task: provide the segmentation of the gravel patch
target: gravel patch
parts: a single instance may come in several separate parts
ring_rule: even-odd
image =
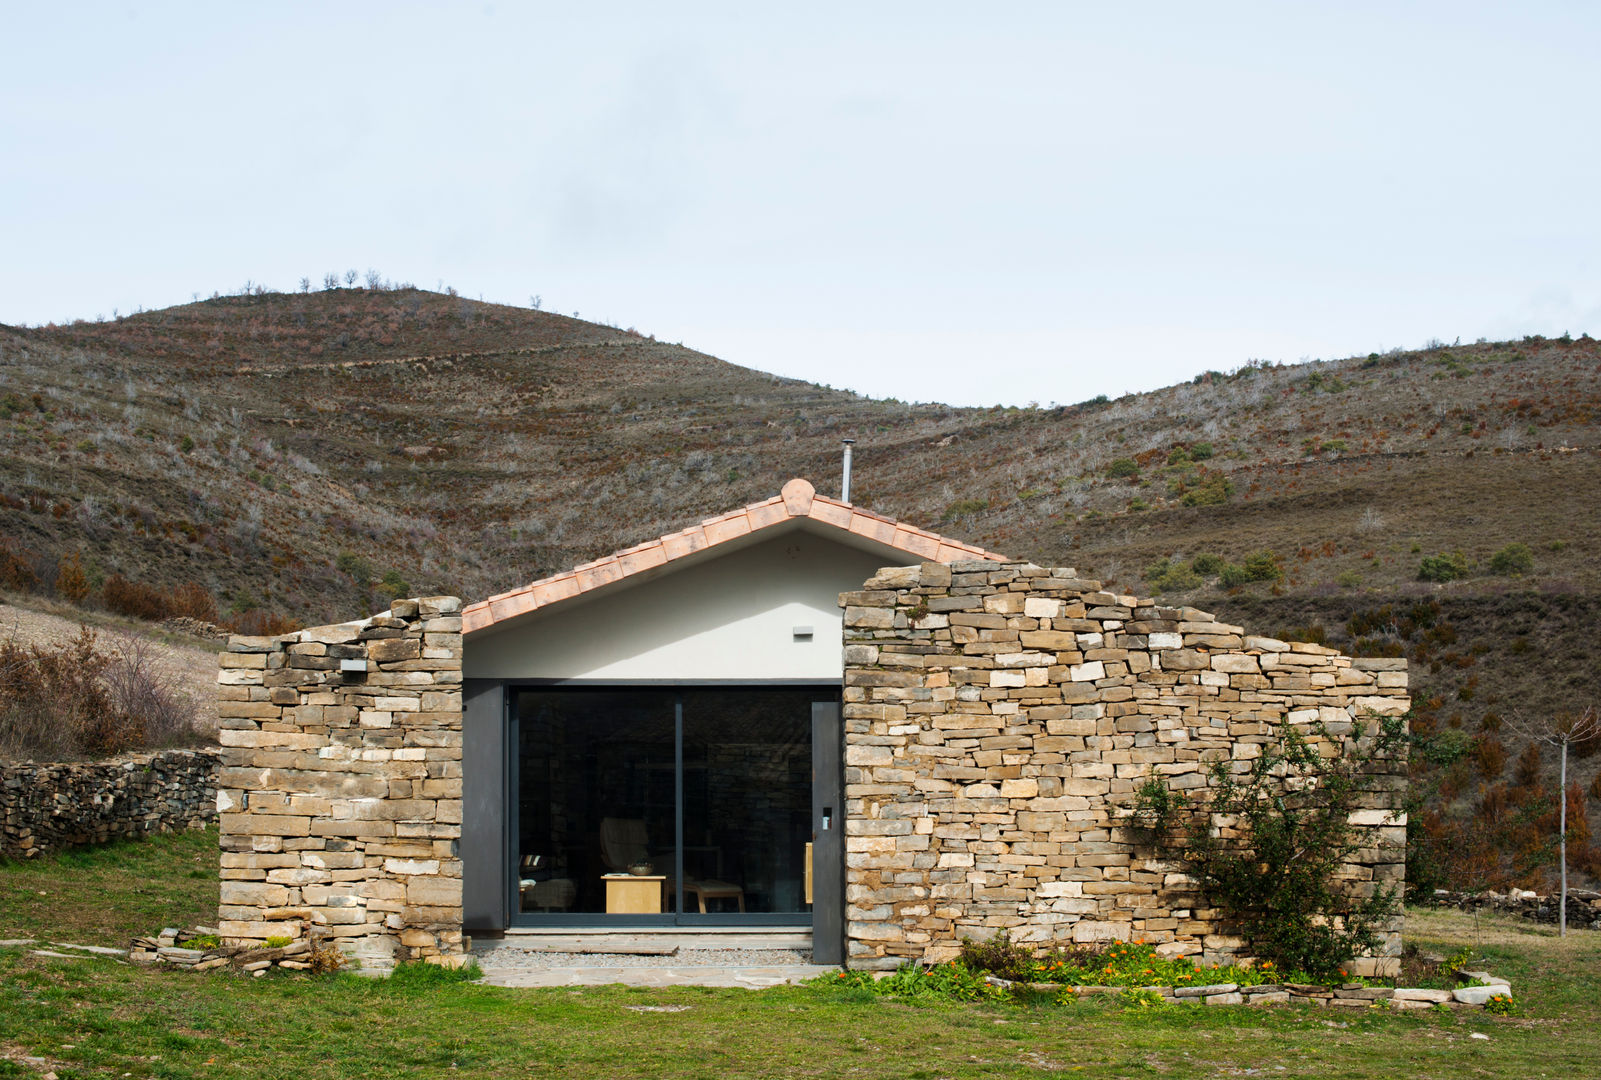
[[[671,955],[641,955],[625,953],[584,953],[556,952],[495,943],[474,944],[473,954],[484,971],[525,970],[544,970],[591,967],[600,968],[761,968],[812,964],[811,953],[787,949],[695,949],[681,948]]]

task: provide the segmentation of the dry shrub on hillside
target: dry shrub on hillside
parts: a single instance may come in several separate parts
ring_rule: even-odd
[[[194,710],[178,692],[174,677],[162,668],[148,639],[121,634],[103,651],[93,630],[83,626],[75,640],[56,646],[22,646],[13,639],[0,642],[0,756],[46,758],[99,757],[134,749],[174,744],[193,737]]]
[[[250,636],[275,636],[290,633],[303,627],[299,621],[257,608],[226,619],[224,625],[234,633]]]
[[[2,538],[0,538],[0,587],[19,592],[33,591],[38,585],[38,576],[27,559]]]
[[[80,556],[76,553],[71,553],[60,560],[55,585],[56,593],[74,605],[82,605],[92,591],[92,585],[83,567]]]
[[[159,587],[132,581],[119,574],[108,579],[103,588],[104,603],[108,610],[131,617],[154,622],[176,617],[187,617],[210,623],[218,623],[219,617],[215,602],[210,593],[198,584],[188,583],[170,592]]]
[[[163,591],[155,587],[132,581],[118,574],[106,580],[103,589],[104,602],[108,610],[118,614],[150,621],[158,621],[170,615]]]

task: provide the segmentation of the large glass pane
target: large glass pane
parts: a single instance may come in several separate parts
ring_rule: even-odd
[[[806,844],[811,838],[811,705],[815,691],[751,688],[684,691],[684,901],[686,913],[786,913],[808,911],[804,898]]]
[[[528,691],[519,695],[517,895],[522,913],[666,913],[674,911],[675,775],[675,696],[662,691]],[[641,862],[650,864],[650,873],[620,880]]]

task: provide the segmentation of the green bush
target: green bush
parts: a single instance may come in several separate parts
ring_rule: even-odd
[[[1199,442],[1192,445],[1189,450],[1189,455],[1191,459],[1198,462],[1210,459],[1215,453],[1213,445],[1208,442]]]
[[[1147,568],[1144,574],[1145,581],[1158,592],[1182,591],[1199,587],[1203,583],[1203,579],[1184,563],[1174,560],[1163,559]]]
[[[967,1002],[1005,998],[1006,990],[988,982],[984,973],[974,971],[958,961],[952,961],[925,969],[914,963],[903,964],[893,975],[875,981],[868,972],[840,973],[845,978],[822,976],[824,982],[863,986],[880,995],[907,998],[935,998]]]
[[[1465,555],[1460,550],[1450,553],[1443,553],[1421,559],[1418,577],[1422,581],[1447,582],[1468,576],[1469,564]]]
[[[1498,550],[1491,558],[1489,568],[1492,574],[1503,576],[1520,576],[1532,573],[1534,566],[1532,550],[1524,542],[1513,542]]]
[[[1231,588],[1258,581],[1279,581],[1283,576],[1283,569],[1278,565],[1275,554],[1269,550],[1263,550],[1248,555],[1241,564],[1229,564],[1224,566],[1220,573],[1221,583],[1226,587]]]
[[[1203,552],[1198,554],[1191,560],[1190,567],[1195,573],[1207,577],[1214,577],[1220,574],[1226,565],[1226,560],[1214,553]]]
[[[1106,470],[1106,477],[1113,479],[1137,477],[1139,473],[1139,465],[1131,458],[1124,457],[1113,460]]]
[[[976,498],[958,500],[950,504],[945,510],[944,519],[948,520],[982,512],[989,508],[989,500]]]
[[[1221,472],[1207,472],[1202,474],[1201,478],[1182,495],[1181,503],[1186,506],[1201,506],[1226,503],[1232,491],[1232,483]]]
[[[341,572],[349,576],[360,585],[365,585],[372,579],[372,571],[369,561],[364,557],[350,552],[342,552],[335,558],[335,567]]]
[[[1286,725],[1243,774],[1234,771],[1235,761],[1225,758],[1212,765],[1209,788],[1198,792],[1173,790],[1160,778],[1151,778],[1137,791],[1136,810],[1140,830],[1163,857],[1181,861],[1208,901],[1247,928],[1256,954],[1286,970],[1301,970],[1326,978],[1338,974],[1353,956],[1380,944],[1379,928],[1398,907],[1397,890],[1381,888],[1366,898],[1348,890],[1339,873],[1366,838],[1348,819],[1380,773],[1393,771],[1395,756],[1404,754],[1405,724],[1399,718],[1382,718],[1372,731],[1343,739],[1314,724],[1306,736]],[[1222,831],[1213,824],[1220,816],[1234,821],[1233,827]],[[1332,742],[1341,752],[1325,758],[1323,743]]]
[[[391,569],[384,574],[380,584],[376,586],[374,591],[393,600],[411,595],[411,585],[395,570]]]

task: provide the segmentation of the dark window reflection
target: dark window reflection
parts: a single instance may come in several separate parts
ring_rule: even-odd
[[[781,690],[691,691],[684,695],[684,857],[687,911],[799,912],[807,909],[803,902],[805,844],[810,838],[811,775],[810,708],[814,695]]]
[[[674,865],[678,774],[675,768],[675,703],[683,704],[683,895],[686,914],[804,912],[805,843],[810,839],[811,774],[810,709],[816,691],[719,688],[687,691],[529,691],[519,695],[519,848],[516,872],[521,912],[672,914],[680,891]]]
[[[542,692],[520,694],[519,845],[518,890],[522,912],[607,912],[606,874],[627,873],[631,864],[641,861],[652,863],[653,876],[670,876],[675,858],[674,697],[658,692]],[[672,912],[672,895],[661,882],[658,910]]]

